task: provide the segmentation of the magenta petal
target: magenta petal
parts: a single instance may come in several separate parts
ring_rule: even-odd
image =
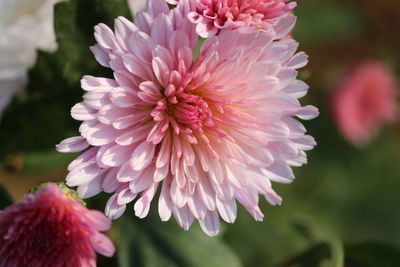
[[[91,236],[91,240],[95,250],[96,250],[96,252],[107,257],[111,257],[113,256],[115,252],[115,248],[111,241],[104,235],[99,233],[94,234],[96,235]]]
[[[86,214],[86,218],[90,221],[90,223],[93,227],[99,231],[108,231],[111,227],[111,221],[101,212],[96,210],[92,210]]]

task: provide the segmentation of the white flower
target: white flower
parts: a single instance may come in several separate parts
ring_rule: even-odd
[[[5,108],[14,93],[23,88],[27,80],[27,70],[34,65],[36,58],[36,50],[39,49],[50,52],[56,50],[57,46],[53,24],[53,10],[54,4],[59,0],[1,0],[0,3],[0,95],[0,112]]]
[[[137,12],[145,10],[146,6],[147,0],[128,0],[128,4],[130,9],[133,16],[135,16]]]

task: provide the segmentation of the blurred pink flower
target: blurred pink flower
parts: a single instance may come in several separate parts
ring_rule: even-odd
[[[292,10],[297,6],[295,2],[286,3],[290,0],[198,0],[197,9],[189,14],[190,20],[197,25],[196,30],[201,37],[206,38],[213,36],[220,31],[235,29],[241,27],[251,27],[264,30],[272,30],[276,31],[276,39],[280,39],[290,32],[296,20],[295,16],[289,13]]]
[[[115,248],[108,238],[99,232],[108,230],[111,225],[110,220],[101,212],[94,210],[88,210],[66,192],[54,184],[48,184],[42,188],[25,196],[21,202],[10,206],[0,212],[0,266],[30,266],[34,267],[49,266],[96,266],[96,252],[109,257],[113,255]]]
[[[331,100],[331,108],[334,119],[339,130],[346,139],[355,145],[361,145],[368,142],[382,125],[395,119],[396,109],[396,87],[395,80],[385,66],[378,62],[372,60],[363,63],[358,66],[341,81],[333,93]]]
[[[114,79],[86,76],[82,80],[82,88],[87,91],[82,102],[72,107],[72,115],[75,119],[83,121],[80,128],[81,136],[66,139],[57,146],[59,152],[78,152],[92,146],[69,165],[68,185],[77,186],[80,197],[90,197],[102,191],[115,192],[106,205],[106,214],[114,219],[122,215],[127,204],[138,198],[134,206],[135,214],[141,218],[147,216],[152,200],[160,186],[161,190],[158,204],[159,214],[163,221],[169,220],[172,214],[182,228],[188,229],[195,218],[199,221],[202,228],[208,235],[216,235],[220,227],[219,217],[232,224],[236,217],[236,201],[242,204],[256,220],[262,220],[263,216],[258,206],[258,196],[262,193],[271,204],[281,204],[281,199],[271,187],[271,182],[290,183],[294,177],[290,166],[300,166],[306,162],[305,150],[313,149],[315,142],[312,137],[305,135],[306,129],[294,117],[313,119],[318,113],[317,108],[310,106],[302,107],[298,100],[307,93],[308,85],[296,79],[297,69],[307,65],[307,56],[302,52],[295,54],[298,44],[292,39],[276,42],[274,33],[247,28],[224,32],[205,41],[195,62],[193,53],[198,38],[194,25],[186,17],[193,7],[188,1],[181,1],[176,8],[170,11],[163,0],[149,2],[148,13],[138,13],[134,24],[122,17],[115,20],[115,33],[102,23],[95,27],[95,36],[98,44],[91,48],[99,63],[114,70]]]

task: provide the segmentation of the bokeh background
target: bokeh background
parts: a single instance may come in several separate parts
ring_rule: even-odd
[[[262,209],[266,216],[264,222],[256,222],[241,208],[235,224],[225,224],[222,232],[216,239],[203,235],[195,223],[189,232],[184,232],[173,221],[161,224],[153,204],[149,217],[142,220],[135,218],[131,206],[122,218],[115,222],[110,234],[119,251],[113,259],[100,258],[99,266],[323,266],[400,266],[400,121],[385,126],[369,144],[356,148],[343,139],[332,122],[329,112],[329,96],[338,80],[349,68],[366,59],[376,59],[385,63],[396,77],[400,75],[400,1],[393,0],[299,0],[295,13],[299,18],[293,35],[310,57],[310,64],[299,73],[312,89],[302,102],[318,106],[321,114],[318,118],[305,124],[310,134],[316,138],[318,145],[309,155],[309,165],[295,169],[296,179],[291,185],[275,185],[275,190],[284,197],[283,206],[270,207],[262,200]],[[17,95],[2,115],[0,123],[0,183],[16,202],[32,187],[45,181],[62,181],[66,173],[66,165],[77,155],[67,155],[55,152],[54,146],[64,138],[76,135],[79,124],[69,116],[70,108],[81,99],[80,79],[83,74],[112,76],[110,72],[97,64],[88,47],[94,43],[93,26],[99,22],[111,25],[117,15],[131,16],[124,0],[68,0],[57,5],[55,11],[55,26],[59,48],[54,54],[40,53],[36,64],[29,72],[30,81],[24,94]],[[103,194],[88,201],[88,207],[103,210],[108,196]]]

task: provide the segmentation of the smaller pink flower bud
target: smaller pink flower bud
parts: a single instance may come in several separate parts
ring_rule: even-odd
[[[109,238],[99,232],[109,230],[112,224],[104,214],[96,210],[88,210],[77,198],[76,193],[65,186],[59,187],[55,184],[49,183],[36,189],[31,193],[27,194],[20,202],[10,206],[0,212],[0,266],[74,266],[96,266],[96,252],[110,258],[114,253],[115,249]]]

